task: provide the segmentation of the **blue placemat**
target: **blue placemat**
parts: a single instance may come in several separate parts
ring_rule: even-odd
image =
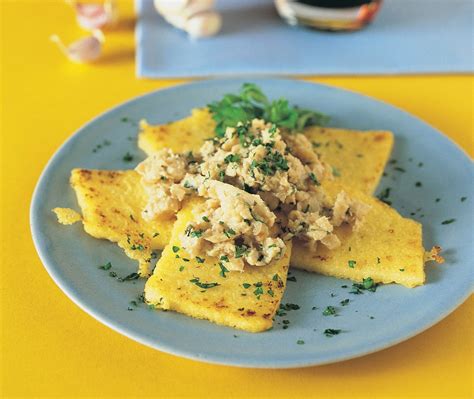
[[[190,41],[186,34],[166,23],[154,9],[152,0],[136,0],[138,18],[137,31],[137,76],[152,78],[255,74],[317,74],[321,75],[340,74],[400,74],[423,73],[459,73],[474,71],[473,50],[473,28],[472,24],[474,0],[385,0],[379,15],[373,23],[364,30],[351,33],[335,33],[323,32],[287,25],[278,16],[271,0],[222,0],[217,2],[217,7],[223,16],[223,28],[218,36],[198,41]]]

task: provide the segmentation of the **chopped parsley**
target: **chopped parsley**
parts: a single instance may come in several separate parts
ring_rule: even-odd
[[[246,245],[242,244],[243,245],[235,245],[235,258],[239,258],[243,256],[247,253],[249,249]]]
[[[176,253],[180,250],[180,247],[176,246],[173,246],[172,249],[173,252]]]
[[[185,232],[186,236],[191,237],[199,238],[202,236],[203,232],[202,230],[196,230],[193,225],[188,225],[185,230]]]
[[[251,174],[253,174],[253,169],[256,168],[263,174],[266,176],[273,176],[279,170],[288,171],[289,167],[286,159],[280,152],[276,150],[272,152],[271,150],[267,150],[266,156],[260,161],[252,160],[250,167]]]
[[[242,285],[245,289],[249,289],[247,288],[251,287],[251,284],[247,283],[243,283]]]
[[[310,174],[309,172],[309,176],[312,182],[318,186],[320,185],[320,184],[315,175],[312,171]]]
[[[134,244],[130,246],[131,251],[132,250],[136,250],[143,251],[145,249],[143,245],[139,243],[138,245]]]
[[[394,167],[394,170],[404,173],[407,171],[403,168],[401,167],[400,167]]]
[[[226,273],[230,272],[229,271],[223,264],[224,263],[220,262],[218,264],[220,268],[220,273],[218,274],[224,278],[226,278]]]
[[[417,187],[421,187],[422,185],[423,184],[419,181],[415,183],[416,188]]]
[[[124,158],[122,158],[124,162],[132,162],[134,158],[133,155],[128,152],[122,157]]]
[[[213,288],[220,285],[219,283],[215,282],[209,282],[207,283],[201,282],[199,277],[196,277],[190,280],[189,281],[194,284],[200,288],[204,289],[208,289]]]
[[[354,268],[357,262],[354,260],[348,260],[348,265],[350,268]]]
[[[111,262],[107,262],[107,263],[103,265],[99,265],[98,268],[104,270],[109,270],[112,266]]]
[[[264,292],[262,287],[260,286],[259,286],[253,291],[254,295],[256,295],[259,300],[260,298],[260,294],[261,296]]]
[[[201,258],[198,256],[196,256],[196,259],[197,263],[204,263],[205,261],[205,259]]]
[[[467,197],[461,197],[460,200],[461,202],[465,202],[463,201],[467,200]]]
[[[291,276],[287,278],[287,282],[288,281],[296,282],[297,281],[295,276]]]
[[[456,221],[456,219],[452,218],[453,219],[448,219],[441,222],[442,225],[445,225],[450,224]]]
[[[325,310],[321,313],[325,316],[336,315],[336,309],[332,306],[327,306]]]
[[[179,271],[182,272],[185,268],[183,265],[179,267]]]
[[[206,216],[204,216],[203,215],[202,220],[209,223],[210,221],[208,217]]]
[[[138,273],[134,272],[124,277],[119,277],[118,280],[119,281],[121,282],[135,280],[139,278],[140,277]]]
[[[241,158],[240,155],[236,154],[230,154],[224,158],[224,162],[228,164],[232,162],[238,163],[239,162]]]
[[[374,282],[372,278],[368,277],[369,278],[364,278],[362,283],[354,283],[350,292],[348,293],[359,295],[357,294],[362,294],[364,290],[372,292],[375,292],[377,288],[378,284]]]
[[[297,344],[300,345],[304,345],[305,343],[305,341],[303,340],[297,340]]]
[[[330,329],[325,329],[323,333],[324,333],[325,336],[330,337],[340,334],[342,330],[338,329],[334,329],[328,328]]]
[[[296,310],[300,309],[300,306],[296,304],[288,303],[284,304],[280,304],[280,309],[285,311]]]
[[[231,228],[228,228],[230,229],[224,230],[224,234],[229,238],[237,233]]]
[[[350,300],[349,299],[345,299],[341,301],[340,300],[340,305],[343,306],[347,306],[349,304]]]

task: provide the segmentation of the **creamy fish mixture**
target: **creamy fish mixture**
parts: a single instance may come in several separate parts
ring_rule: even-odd
[[[161,150],[138,165],[136,170],[142,177],[142,184],[150,197],[142,216],[148,220],[166,215],[173,216],[180,208],[187,195],[197,195],[208,198],[196,221],[183,238],[183,245],[194,254],[220,255],[229,260],[230,270],[242,270],[245,264],[263,266],[282,255],[285,248],[284,242],[297,237],[314,250],[319,242],[331,249],[341,244],[333,229],[345,222],[357,230],[370,207],[349,197],[345,192],[340,192],[333,202],[326,194],[320,183],[332,177],[331,168],[320,160],[306,137],[302,134],[285,133],[262,120],[254,119],[253,121],[233,128],[227,128],[224,137],[210,139],[195,153],[176,154],[168,149]]]

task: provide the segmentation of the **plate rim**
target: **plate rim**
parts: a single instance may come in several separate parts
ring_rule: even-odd
[[[474,291],[473,282],[469,288],[441,313],[422,326],[398,337],[368,350],[358,351],[354,349],[343,354],[324,361],[313,361],[309,360],[299,361],[276,361],[271,365],[264,361],[238,360],[211,355],[203,355],[168,345],[131,331],[113,319],[82,302],[81,298],[68,285],[68,281],[60,277],[55,269],[55,265],[50,263],[45,248],[41,244],[41,228],[37,214],[37,210],[40,206],[41,198],[38,193],[60,154],[64,152],[83,131],[100,120],[107,117],[112,112],[158,93],[164,93],[188,86],[204,86],[210,83],[239,83],[258,80],[269,82],[273,81],[307,85],[321,86],[328,89],[359,96],[387,107],[391,108],[424,125],[436,133],[448,144],[455,148],[471,166],[471,173],[474,165],[466,151],[448,136],[419,117],[387,102],[359,92],[327,84],[298,79],[258,76],[228,78],[214,78],[180,83],[161,89],[154,90],[131,98],[107,109],[81,126],[63,142],[53,153],[43,168],[40,174],[31,197],[29,214],[30,228],[34,245],[43,266],[54,282],[69,299],[83,311],[111,329],[141,344],[172,355],[207,363],[245,368],[274,369],[285,369],[316,366],[330,364],[365,356],[389,348],[407,340],[427,330],[445,318],[466,301]]]

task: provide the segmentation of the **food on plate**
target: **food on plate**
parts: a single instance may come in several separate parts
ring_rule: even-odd
[[[72,209],[68,208],[60,208],[58,207],[53,209],[53,211],[56,215],[59,223],[63,224],[64,225],[71,225],[77,222],[82,220],[82,216],[77,212]]]
[[[145,289],[145,301],[157,308],[173,310],[195,317],[254,332],[270,329],[284,291],[289,266],[309,271],[362,282],[363,289],[375,290],[377,284],[394,282],[410,287],[424,284],[424,263],[432,260],[442,262],[439,246],[426,253],[422,244],[422,225],[401,216],[387,204],[370,196],[381,177],[393,144],[393,134],[385,131],[362,132],[316,126],[328,119],[320,113],[292,106],[284,99],[270,101],[255,85],[245,84],[238,94],[230,94],[204,108],[193,110],[190,117],[163,125],[152,125],[141,121],[138,144],[149,156],[130,171],[72,170],[71,179],[83,216],[67,208],[54,208],[60,223],[69,224],[82,220],[86,232],[93,236],[116,242],[129,257],[138,261],[140,277],[149,277]],[[152,266],[159,250],[165,248],[153,271]]]
[[[304,134],[308,139],[316,152],[321,156],[321,160],[332,166],[335,179],[340,181],[344,186],[351,186],[370,194],[374,191],[379,181],[393,146],[393,133],[386,131],[363,131],[314,126],[310,126],[303,129]],[[138,145],[147,155],[151,155],[157,151],[166,148],[176,152],[196,151],[200,148],[204,140],[215,136],[216,123],[212,118],[212,113],[206,108],[192,110],[191,116],[177,121],[162,125],[150,125],[145,121],[141,121],[138,139]]]
[[[171,234],[172,222],[162,223],[158,220],[146,223],[141,216],[141,211],[148,200],[139,182],[139,175],[133,171],[109,171],[74,169],[71,174],[70,182],[72,187],[75,191],[82,214],[82,222],[87,233],[96,238],[107,239],[118,244],[125,252],[127,256],[139,262],[139,273],[145,276],[149,274],[152,260],[156,257],[155,248],[163,248],[169,240]]]
[[[148,303],[160,309],[173,310],[197,318],[209,320],[216,323],[252,332],[264,331],[272,327],[273,319],[278,308],[285,289],[289,259],[291,252],[291,242],[287,243],[286,251],[281,258],[261,267],[247,265],[244,272],[228,272],[226,258],[208,256],[202,257],[191,256],[182,246],[181,237],[195,217],[193,210],[203,203],[205,199],[197,197],[187,202],[179,212],[170,242],[164,250],[155,268],[154,273],[148,280],[145,287],[145,298]]]
[[[322,246],[317,251],[312,253],[307,251],[300,242],[294,240],[291,261],[292,267],[335,277],[346,278],[357,281],[362,281],[368,278],[375,283],[390,283],[394,282],[409,287],[413,287],[423,284],[425,280],[425,252],[422,242],[422,226],[416,221],[402,217],[392,208],[375,198],[356,190],[345,188],[351,197],[355,198],[372,207],[367,215],[362,226],[355,235],[347,226],[341,226],[336,229],[335,233],[341,241],[341,247],[330,250]],[[335,182],[329,182],[325,187],[328,193],[335,195],[341,190],[341,186]]]

